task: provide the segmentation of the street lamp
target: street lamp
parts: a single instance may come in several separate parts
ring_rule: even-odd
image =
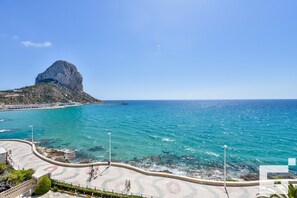
[[[226,153],[227,145],[225,145],[223,146],[224,150],[224,187],[226,191]]]
[[[108,133],[109,137],[109,166],[111,166],[111,133]]]
[[[28,126],[31,128],[31,135],[32,147],[34,143],[33,137],[34,127],[33,125],[32,125]]]

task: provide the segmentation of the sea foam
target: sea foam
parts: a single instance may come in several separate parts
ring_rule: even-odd
[[[221,156],[218,154],[213,152],[207,151],[206,154],[217,157]]]
[[[162,138],[162,141],[165,142],[173,142],[175,140],[168,138]]]
[[[12,130],[5,129],[1,129],[3,130],[0,130],[0,133],[8,132]]]

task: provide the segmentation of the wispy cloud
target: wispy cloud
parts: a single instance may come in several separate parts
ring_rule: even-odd
[[[18,40],[19,38],[16,34],[15,36],[14,34],[13,39]]]
[[[37,43],[30,41],[23,41],[21,42],[23,46],[28,47],[43,48],[47,48],[52,46],[52,43],[48,41],[47,42]]]

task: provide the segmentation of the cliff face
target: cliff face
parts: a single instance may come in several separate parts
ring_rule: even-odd
[[[57,61],[47,69],[46,70],[45,72],[41,73],[36,77],[35,81],[35,85],[41,84],[42,83],[53,82],[61,85],[73,90],[76,90],[83,91],[83,87],[82,83],[83,79],[82,75],[78,72],[76,66],[68,62],[59,60],[60,61]]]
[[[46,71],[40,74],[36,78],[36,84],[32,86],[24,87],[19,89],[4,91],[0,91],[0,104],[8,105],[25,104],[34,104],[55,103],[59,102],[66,103],[70,101],[74,102],[85,103],[97,103],[101,101],[94,98],[88,94],[83,91],[83,86],[82,84],[83,78],[74,65],[65,61],[56,61],[53,65],[49,67]]]

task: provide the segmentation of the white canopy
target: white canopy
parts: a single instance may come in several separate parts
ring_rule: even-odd
[[[0,147],[0,154],[4,154],[8,152],[7,151],[4,147]]]

